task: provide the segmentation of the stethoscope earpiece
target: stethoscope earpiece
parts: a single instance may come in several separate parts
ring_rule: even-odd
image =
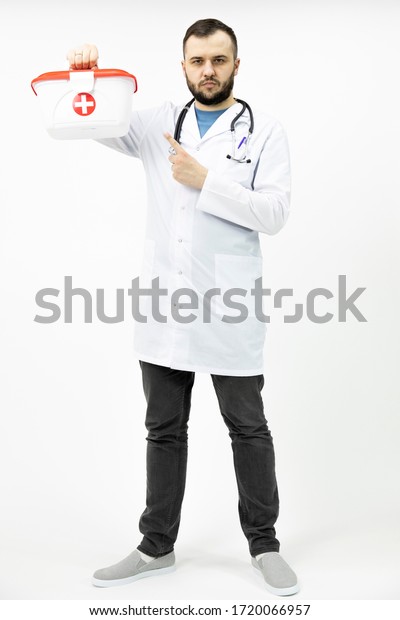
[[[240,160],[238,159],[233,158],[232,155],[227,154],[226,157],[227,159],[231,159],[238,162],[239,163],[251,163],[251,159]]]

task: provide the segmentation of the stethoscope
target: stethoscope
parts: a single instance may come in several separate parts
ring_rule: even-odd
[[[249,104],[243,100],[239,99],[236,99],[237,102],[242,104],[242,108],[232,121],[230,128],[232,139],[232,152],[225,157],[239,163],[251,163],[251,159],[247,157],[249,141],[254,130],[254,118],[252,110]],[[250,122],[247,137],[242,138],[238,146],[237,151],[244,145],[244,149],[242,157],[239,158],[235,157],[236,143],[236,139],[235,124],[247,109],[250,117]],[[174,134],[174,138],[179,144],[181,135],[183,123],[187,113],[195,100],[194,98],[186,104],[180,113],[176,123]]]

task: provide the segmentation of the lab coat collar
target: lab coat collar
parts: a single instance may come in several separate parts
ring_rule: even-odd
[[[236,102],[231,106],[222,114],[216,120],[201,139],[198,126],[194,102],[190,107],[183,124],[182,131],[182,142],[195,143],[203,142],[230,129],[231,122],[240,111],[242,107],[241,103]],[[244,113],[240,118],[241,121],[249,122],[249,114],[247,108]]]

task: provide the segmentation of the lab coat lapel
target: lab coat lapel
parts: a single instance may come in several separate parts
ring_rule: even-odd
[[[186,144],[193,147],[199,143],[201,139],[198,126],[197,119],[194,108],[194,104],[192,104],[187,113],[183,123],[181,135],[181,141],[182,145]]]

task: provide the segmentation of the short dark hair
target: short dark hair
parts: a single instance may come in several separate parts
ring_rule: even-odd
[[[231,39],[233,48],[234,59],[237,59],[238,49],[237,39],[234,30],[219,20],[209,18],[211,19],[206,19],[198,20],[188,28],[183,40],[183,53],[185,57],[185,46],[187,41],[190,36],[195,36],[200,38],[209,36],[220,30],[228,34]]]

